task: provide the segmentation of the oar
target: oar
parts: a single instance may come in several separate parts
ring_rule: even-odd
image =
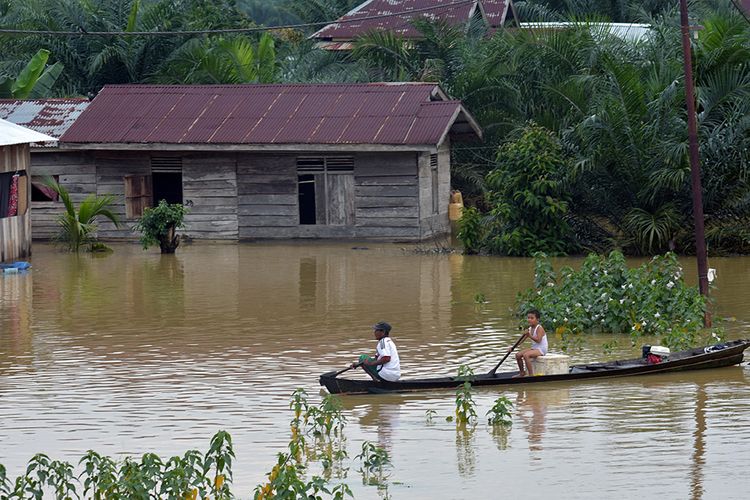
[[[362,366],[363,363],[359,362],[354,365],[340,370],[336,372],[331,373],[331,372],[324,374],[325,377],[334,378],[343,373],[351,369],[356,368]]]
[[[527,334],[524,333],[502,359],[487,375],[494,377],[497,370],[508,357],[518,346],[523,341]]]

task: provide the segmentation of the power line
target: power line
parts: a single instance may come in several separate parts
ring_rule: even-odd
[[[167,31],[86,31],[61,31],[12,29],[0,28],[0,35],[42,35],[70,37],[77,36],[188,36],[215,34],[227,34],[250,33],[288,29],[298,29],[314,27],[332,24],[345,24],[385,18],[407,16],[439,9],[444,9],[472,3],[478,0],[456,0],[455,2],[414,9],[406,12],[398,13],[381,14],[341,20],[271,26],[207,30]]]

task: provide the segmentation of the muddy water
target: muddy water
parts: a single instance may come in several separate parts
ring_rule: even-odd
[[[417,256],[391,244],[352,248],[351,244],[255,245],[198,245],[181,248],[176,256],[161,256],[132,245],[117,245],[113,254],[103,257],[73,256],[36,244],[31,274],[0,276],[0,461],[17,475],[34,452],[44,451],[56,458],[75,460],[90,448],[116,457],[154,451],[165,457],[192,448],[205,450],[212,433],[221,428],[232,433],[236,450],[235,491],[247,498],[288,442],[288,396],[295,387],[305,387],[313,399],[319,399],[318,374],[345,365],[358,354],[374,348],[369,326],[382,318],[392,323],[405,377],[428,373],[451,374],[462,362],[481,372],[490,368],[519,335],[511,311],[516,291],[531,284],[532,263],[528,260],[453,256]],[[380,443],[390,451],[394,465],[386,492],[394,498],[498,498],[510,495],[529,498],[651,497],[661,491],[671,498],[748,498],[750,483],[737,471],[750,462],[750,366],[719,370],[515,390],[477,390],[475,397],[481,417],[502,392],[515,404],[513,428],[506,434],[493,433],[482,419],[473,431],[461,432],[443,418],[454,411],[452,391],[420,395],[352,396],[342,398],[350,421],[345,431],[348,454],[354,458],[364,440]],[[727,324],[729,338],[745,337],[750,323],[750,258],[711,260],[718,273],[717,314],[735,319]],[[350,460],[347,482],[358,498],[379,498],[387,493],[363,484],[356,463]],[[601,334],[573,355],[574,361],[605,359],[601,345],[615,338]],[[638,354],[624,337],[609,358]],[[489,302],[481,307],[474,303],[475,294],[483,293]],[[429,425],[424,418],[428,408],[439,414]]]

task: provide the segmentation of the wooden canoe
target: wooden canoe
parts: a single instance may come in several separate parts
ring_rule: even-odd
[[[476,375],[472,381],[472,386],[484,386],[528,384],[630,376],[715,368],[737,365],[743,361],[743,351],[750,346],[750,340],[745,339],[672,353],[666,361],[656,364],[648,364],[646,359],[641,358],[571,366],[567,374],[511,378],[519,372],[499,372],[492,376],[488,374]],[[320,376],[320,384],[333,394],[382,393],[418,391],[451,388],[455,388],[464,383],[464,379],[456,377],[447,377],[401,380],[395,382],[339,378],[333,370]]]

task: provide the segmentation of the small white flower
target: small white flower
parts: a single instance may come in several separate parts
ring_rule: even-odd
[[[669,290],[670,289],[674,287],[674,283],[671,281],[669,281],[666,286]]]
[[[654,316],[658,319],[661,316],[659,312],[656,312]]]
[[[608,274],[606,270],[605,269],[603,273],[605,277],[606,276],[608,275]]]
[[[567,306],[565,310],[567,312],[565,313],[570,313],[570,310]]]
[[[624,283],[621,287],[621,289],[625,290],[626,289],[626,285]]]
[[[566,316],[564,319],[563,317],[563,322],[568,322],[568,318]]]
[[[555,286],[553,282],[548,282],[547,285],[549,287],[553,287]]]
[[[631,282],[628,286],[629,289],[633,289],[634,286]]]
[[[580,307],[583,305],[580,303],[576,303],[575,305],[576,307]]]
[[[654,278],[651,282],[651,285],[655,285],[656,284],[656,280]]]
[[[647,325],[647,321],[645,319],[641,321],[642,325],[645,326]]]
[[[714,332],[712,332],[712,336],[716,341],[720,340],[720,337]]]
[[[620,301],[619,301],[621,305],[625,302],[625,299],[620,299]]]
[[[607,296],[606,292],[602,294],[601,297],[603,299],[607,297]]]
[[[592,284],[596,287],[600,286],[599,285],[599,283],[597,282],[595,282]]]

